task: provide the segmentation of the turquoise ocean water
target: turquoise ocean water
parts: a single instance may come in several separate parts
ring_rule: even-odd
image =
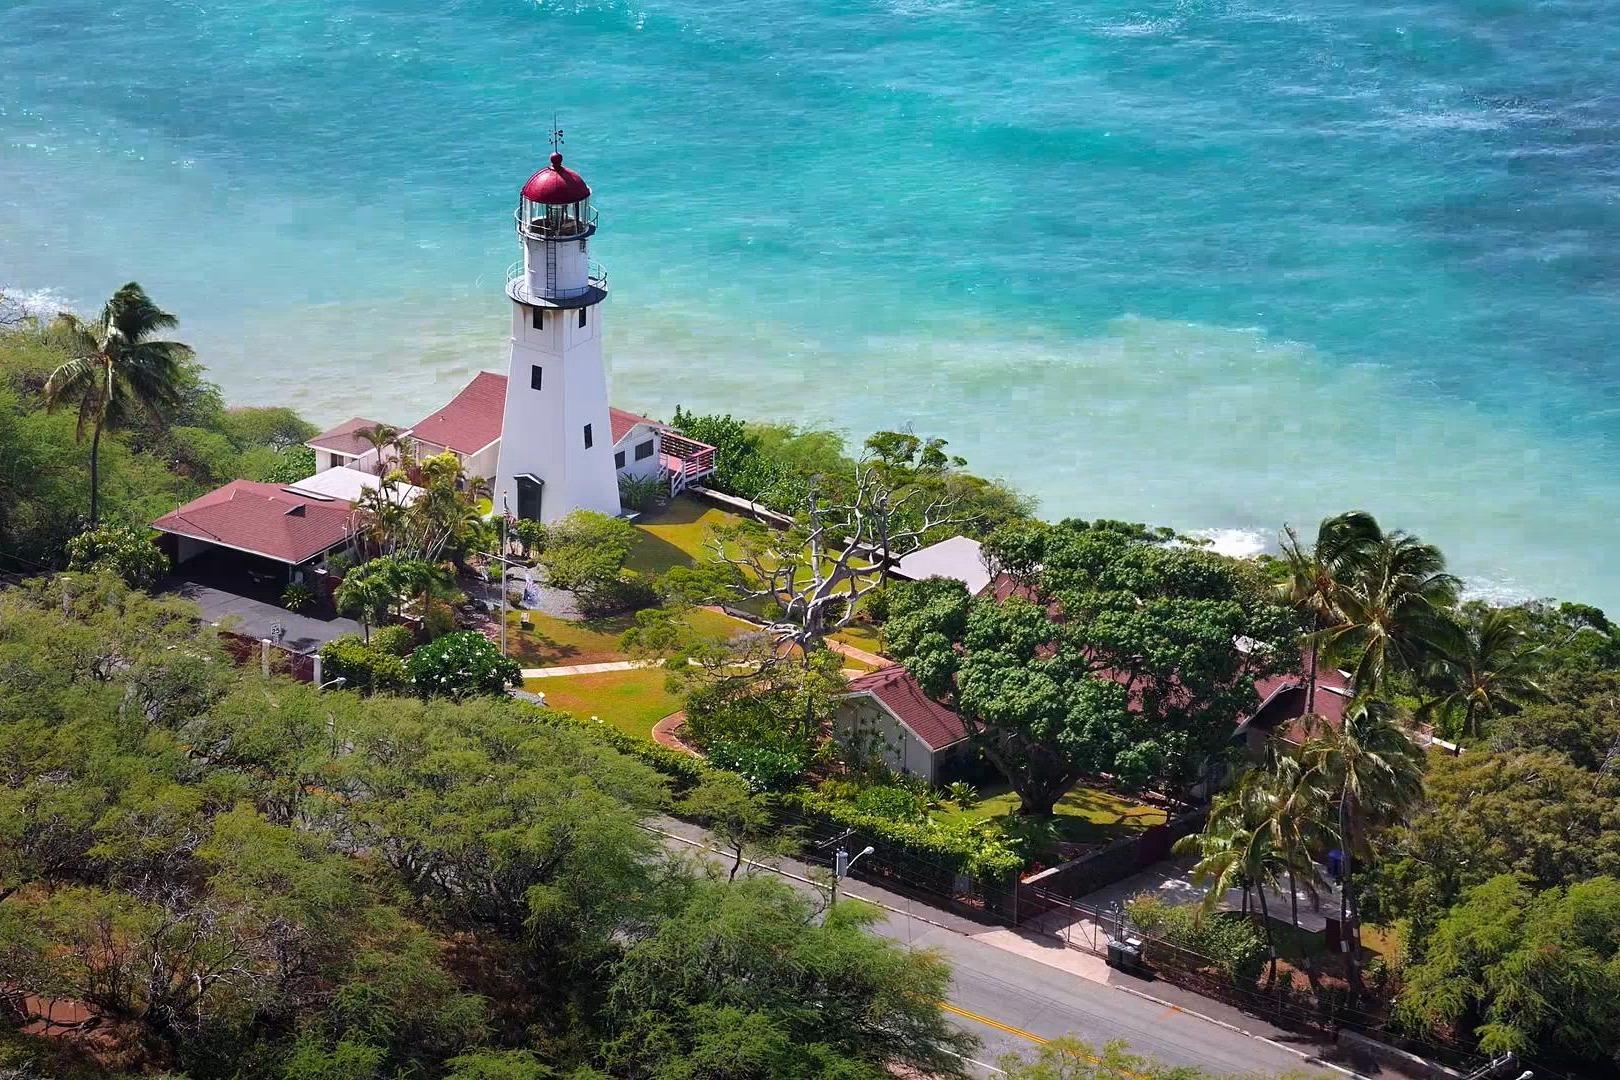
[[[0,283],[49,304],[91,304],[134,277],[174,312],[233,401],[293,403],[316,419],[418,420],[479,368],[503,365],[503,270],[518,256],[509,216],[519,185],[544,159],[554,113],[567,133],[567,156],[596,187],[603,225],[594,252],[613,277],[608,343],[617,403],[661,413],[678,403],[848,429],[915,425],[1038,497],[1048,514],[1110,515],[1210,531],[1231,548],[1258,547],[1280,527],[1358,504],[1440,543],[1477,587],[1504,596],[1555,594],[1620,607],[1613,553],[1620,527],[1620,5],[1584,0],[973,2],[969,0],[652,0],[608,3],[519,0],[217,0],[207,3],[15,0],[0,9]]]

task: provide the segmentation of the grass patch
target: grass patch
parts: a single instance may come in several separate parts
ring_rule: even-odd
[[[636,737],[650,740],[652,728],[657,721],[681,708],[680,699],[666,690],[666,672],[661,668],[641,668],[632,670],[525,680],[525,689],[546,695],[547,707],[570,713],[583,721],[595,715],[603,723]]]
[[[526,668],[534,668],[610,662],[627,659],[618,641],[633,622],[633,616],[628,614],[593,620],[568,620],[537,611],[508,613],[508,654]],[[700,632],[722,638],[750,629],[749,625],[722,613],[703,609],[695,609],[687,614],[687,624]],[[529,616],[531,627],[525,630],[521,624],[522,613]]]
[[[883,651],[883,640],[876,628],[868,624],[860,622],[854,622],[831,635],[833,639],[870,653],[881,655]]]
[[[662,507],[644,512],[634,522],[640,535],[627,563],[630,568],[644,573],[661,574],[677,566],[693,566],[709,557],[708,539],[712,528],[740,523],[743,518],[684,496],[672,500]]]
[[[1079,786],[1064,796],[1054,808],[1059,830],[1064,840],[1078,844],[1106,843],[1114,839],[1139,833],[1154,825],[1163,824],[1167,816],[1162,808],[1143,805],[1125,796],[1101,789]],[[1001,787],[989,790],[979,802],[969,809],[953,808],[936,812],[943,817],[973,820],[1001,820],[1015,815],[1021,800],[1011,790]]]

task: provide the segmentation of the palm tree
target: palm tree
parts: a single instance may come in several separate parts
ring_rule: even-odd
[[[1320,789],[1308,781],[1301,759],[1288,745],[1274,740],[1268,743],[1267,757],[1262,769],[1270,802],[1266,826],[1273,832],[1273,842],[1285,859],[1289,890],[1291,924],[1298,928],[1298,883],[1303,876],[1308,894],[1316,899],[1319,880],[1315,856],[1331,847],[1331,831],[1323,826],[1327,818]]]
[[[1281,599],[1301,614],[1308,624],[1308,665],[1305,712],[1314,713],[1320,635],[1325,629],[1341,623],[1344,617],[1339,605],[1339,596],[1346,582],[1359,571],[1382,535],[1376,520],[1367,511],[1353,510],[1322,520],[1319,524],[1314,544],[1307,550],[1292,526],[1285,526],[1280,546],[1288,577],[1278,586]]]
[[[99,450],[103,431],[125,425],[140,411],[160,425],[181,400],[182,365],[193,351],[182,343],[152,339],[156,332],[176,326],[177,318],[157,307],[138,284],[130,282],[116,291],[92,323],[68,312],[59,313],[49,331],[73,356],[50,374],[43,391],[49,412],[68,402],[77,404],[78,417],[75,438],[82,441],[87,428],[91,431],[89,524],[94,528],[99,519]]]
[[[1336,811],[1336,833],[1344,862],[1341,889],[1340,925],[1351,946],[1347,953],[1352,984],[1358,981],[1355,950],[1358,934],[1352,878],[1355,854],[1367,852],[1370,828],[1393,822],[1418,802],[1422,795],[1423,754],[1397,720],[1394,708],[1386,702],[1360,697],[1349,706],[1339,727],[1323,726],[1301,751],[1305,780],[1319,788],[1325,803]]]
[[[1289,854],[1278,843],[1278,834],[1272,827],[1274,796],[1263,769],[1251,769],[1230,789],[1215,798],[1203,831],[1182,838],[1172,848],[1177,854],[1194,853],[1199,857],[1192,876],[1194,884],[1208,884],[1202,905],[1207,916],[1233,887],[1242,889],[1242,911],[1248,914],[1250,889],[1257,893],[1270,967],[1270,978],[1276,979],[1277,956],[1269,912],[1267,889],[1277,890],[1282,875],[1294,869]]]
[[[385,451],[391,447],[399,447],[401,435],[397,429],[386,424],[379,423],[371,426],[359,429],[355,432],[356,436],[372,447],[377,456],[373,469],[377,476],[382,476],[388,472],[388,463]]]
[[[1429,670],[1429,683],[1440,690],[1440,696],[1424,705],[1420,714],[1429,717],[1462,711],[1461,735],[1470,738],[1479,737],[1482,719],[1499,714],[1500,710],[1545,696],[1534,676],[1541,647],[1530,645],[1512,609],[1490,608],[1481,616],[1457,627],[1450,639],[1441,643],[1440,654]]]
[[[1445,558],[1438,548],[1400,530],[1380,535],[1355,562],[1354,570],[1336,591],[1341,620],[1322,632],[1325,648],[1354,660],[1354,688],[1359,695],[1380,694],[1390,673],[1416,670],[1438,653],[1450,630],[1448,612],[1455,605],[1460,582],[1445,570]]]
[[[355,617],[361,622],[365,641],[369,642],[369,631],[372,624],[382,620],[397,596],[393,582],[384,574],[366,571],[365,567],[357,567],[345,576],[332,597],[339,613]]]

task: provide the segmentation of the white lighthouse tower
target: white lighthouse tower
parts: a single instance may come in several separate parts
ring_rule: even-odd
[[[515,218],[524,260],[508,274],[507,293],[513,304],[508,377],[496,477],[495,508],[521,518],[550,521],[581,508],[617,515],[620,511],[601,337],[601,305],[607,294],[606,274],[588,259],[588,243],[596,228],[596,212],[590,203],[591,189],[579,174],[565,167],[560,152],[552,152],[549,165],[534,174],[523,187]]]

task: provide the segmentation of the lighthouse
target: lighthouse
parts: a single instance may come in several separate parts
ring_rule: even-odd
[[[589,259],[589,242],[598,225],[590,188],[580,174],[564,166],[561,152],[553,152],[548,164],[523,185],[515,218],[523,259],[508,272],[506,288],[512,315],[508,371],[495,486],[496,509],[519,518],[549,522],[581,508],[617,516],[620,508],[602,343],[602,306],[607,294],[607,275]]]

